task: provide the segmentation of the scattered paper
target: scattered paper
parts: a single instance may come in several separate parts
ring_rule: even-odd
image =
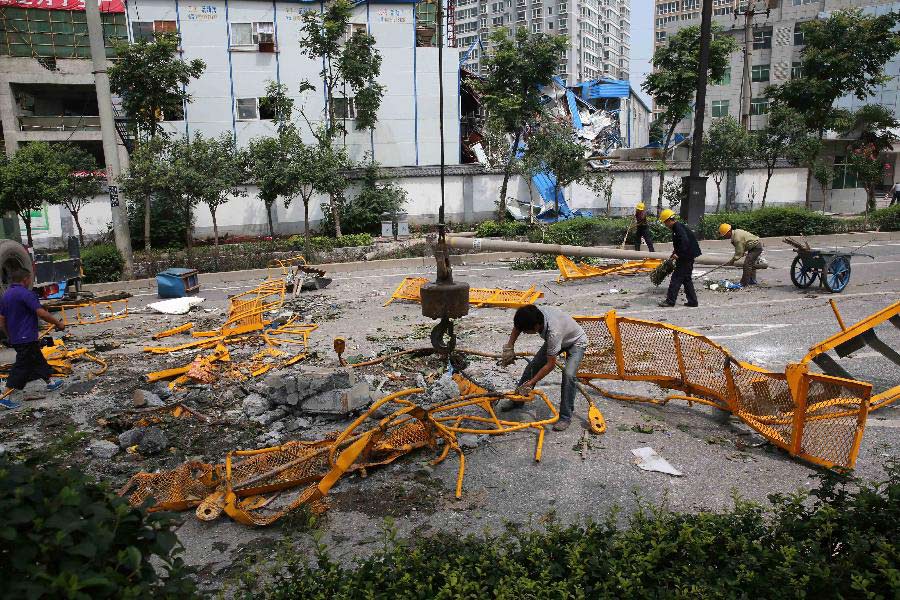
[[[632,454],[638,458],[637,465],[641,470],[659,472],[669,474],[675,476],[682,476],[683,473],[674,468],[670,463],[656,453],[654,449],[650,447],[644,447],[631,450]]]
[[[188,313],[192,307],[198,305],[204,301],[204,298],[194,297],[181,297],[162,301],[149,304],[148,307],[160,313],[172,315],[182,315]]]

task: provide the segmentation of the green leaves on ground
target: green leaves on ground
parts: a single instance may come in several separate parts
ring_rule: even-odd
[[[48,599],[67,598],[82,600],[134,598],[182,599],[195,597],[196,591],[186,566],[178,555],[182,550],[175,535],[173,521],[164,513],[149,514],[143,509],[130,507],[124,499],[91,480],[78,469],[45,464],[36,455],[24,462],[16,462],[7,455],[0,457],[0,510],[4,516],[0,526],[0,559],[5,579],[1,595],[5,598],[30,599]]]

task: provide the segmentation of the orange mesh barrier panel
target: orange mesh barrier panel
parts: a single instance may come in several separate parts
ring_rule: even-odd
[[[668,324],[616,316],[614,310],[601,317],[576,317],[588,335],[590,343],[578,376],[581,380],[608,379],[651,382],[663,388],[683,392],[658,400],[608,393],[613,398],[663,403],[674,398],[708,404],[733,413],[773,443],[806,460],[820,465],[852,467],[856,460],[868,412],[872,386],[868,383],[811,373],[805,364],[792,364],[782,373],[772,372],[735,359],[727,350],[700,334]]]
[[[561,255],[556,257],[556,262],[560,272],[556,281],[560,282],[609,275],[630,275],[649,272],[657,268],[663,262],[658,259],[646,259],[638,261],[628,261],[620,264],[603,267],[594,266],[583,262],[577,263],[566,257]]]
[[[538,299],[543,297],[543,293],[537,291],[533,286],[526,290],[490,288],[470,288],[469,297],[469,303],[477,307],[486,306],[517,308],[534,303]],[[415,278],[409,277],[404,279],[384,306],[386,306],[399,299],[420,302],[420,288],[429,281],[425,278]]]

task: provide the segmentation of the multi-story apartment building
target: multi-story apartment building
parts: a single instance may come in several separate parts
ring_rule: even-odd
[[[765,93],[766,88],[800,76],[800,53],[805,45],[801,25],[805,22],[848,7],[860,7],[864,13],[877,14],[900,10],[900,3],[870,0],[750,0],[749,8],[757,13],[751,18],[750,89],[750,129],[765,128],[769,106]],[[736,37],[741,50],[731,56],[729,69],[721,80],[711,82],[707,90],[706,127],[716,118],[728,115],[741,120],[742,90],[744,63],[745,14],[748,7],[748,0],[713,0],[713,22],[721,26],[725,32]],[[700,23],[701,0],[656,0],[654,20],[655,30],[655,46],[664,45],[669,37],[682,28]],[[900,115],[900,80],[895,76],[900,70],[900,57],[896,57],[885,66],[885,72],[895,77],[880,87],[873,96],[861,101],[852,96],[841,99],[840,104],[849,108],[868,103],[879,103],[894,108],[895,114]],[[692,125],[692,116],[680,122],[677,133],[689,133]]]
[[[489,32],[498,28],[506,28],[511,33],[520,27],[535,33],[566,35],[569,39],[568,48],[558,67],[557,74],[568,84],[604,77],[623,80],[629,80],[630,37],[630,0],[457,0],[455,11],[455,36],[457,45],[464,53],[464,67],[476,73],[480,72],[483,54],[488,45]]]

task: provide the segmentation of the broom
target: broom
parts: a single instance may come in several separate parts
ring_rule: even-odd
[[[664,261],[649,274],[649,277],[654,286],[660,286],[665,279],[675,270],[675,261],[671,258]]]

